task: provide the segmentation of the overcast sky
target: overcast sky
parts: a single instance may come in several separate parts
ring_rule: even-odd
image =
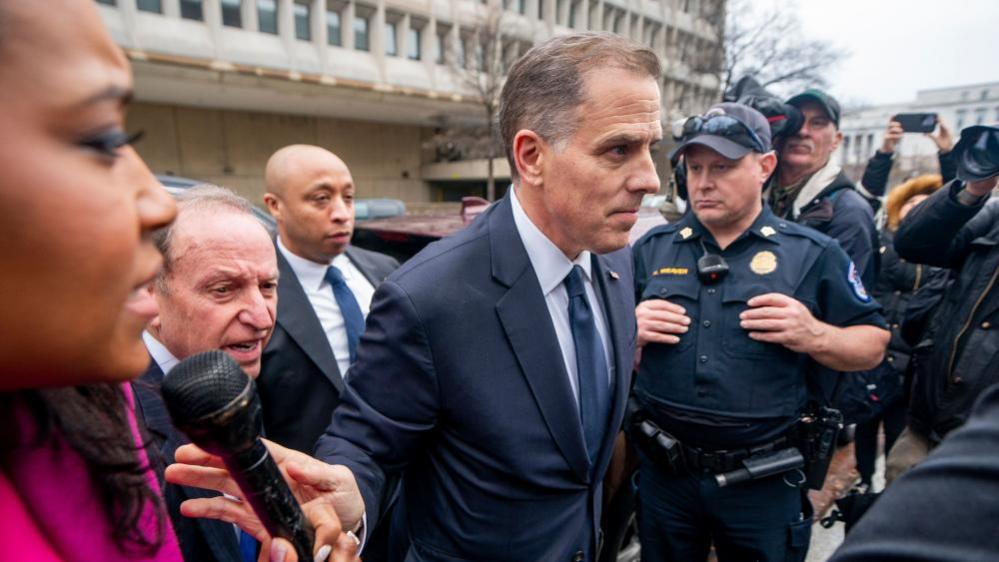
[[[796,4],[805,36],[823,38],[851,52],[830,76],[830,91],[843,102],[852,105],[862,102],[876,104],[912,101],[917,90],[999,81],[999,0],[784,0],[783,4]]]

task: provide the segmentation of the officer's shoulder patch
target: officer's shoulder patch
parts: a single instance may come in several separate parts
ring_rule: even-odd
[[[864,286],[860,274],[852,260],[850,260],[847,276],[847,280],[855,296],[862,302],[867,303],[871,301],[871,297]]]

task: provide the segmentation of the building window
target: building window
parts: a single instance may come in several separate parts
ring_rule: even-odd
[[[341,13],[334,11],[327,11],[326,17],[327,27],[327,36],[329,44],[335,46],[342,46],[342,26]]]
[[[526,14],[526,0],[516,0],[517,6],[517,12],[521,14]]]
[[[459,68],[467,68],[466,47],[466,41],[463,37],[459,39],[458,46],[457,59],[457,64]]]
[[[980,108],[975,111],[975,125],[980,125],[984,124],[986,112],[986,108]]]
[[[111,6],[116,6],[116,0],[97,0],[97,3],[106,5]]]
[[[386,22],[385,27],[385,54],[391,56],[395,56],[398,54],[396,34],[397,32],[397,26],[396,22]]]
[[[999,123],[999,107],[996,107],[995,110],[995,116],[994,120],[998,123]]]
[[[241,8],[241,0],[221,0],[222,15],[223,25],[231,27],[242,27]]]
[[[353,25],[354,33],[354,42],[356,50],[366,51],[370,51],[369,40],[369,20],[367,17],[359,16],[355,16]]]
[[[957,121],[956,130],[959,131],[964,128],[966,111],[962,109],[956,111]]]
[[[203,21],[204,18],[203,13],[202,0],[181,0],[180,5],[181,17],[185,19]]]
[[[258,26],[258,30],[263,33],[278,34],[277,7],[277,0],[257,0]]]
[[[447,38],[448,30],[438,27],[436,38],[436,47],[435,60],[437,64],[444,64],[446,60]]]
[[[410,28],[407,34],[407,57],[411,60],[421,60],[422,29]]]
[[[538,12],[537,16],[539,20],[544,20],[544,8],[545,0],[538,0]]]
[[[138,10],[143,11],[155,13],[162,13],[162,6],[160,0],[137,0],[137,3],[136,3]]]
[[[574,1],[571,2],[569,7],[568,22],[568,27],[575,29],[577,24],[577,14],[579,6],[579,2]]]
[[[309,3],[312,0],[298,0],[293,5],[293,10],[295,26],[295,35],[298,40],[307,41],[311,41],[311,9]]]
[[[989,90],[988,89],[984,89],[981,91],[981,95],[980,99],[982,100],[986,100],[988,97]]]

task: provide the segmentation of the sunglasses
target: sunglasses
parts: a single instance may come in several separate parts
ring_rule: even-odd
[[[687,139],[700,134],[708,134],[729,139],[743,146],[751,145],[760,153],[769,152],[764,143],[756,133],[744,123],[729,115],[717,113],[709,113],[702,116],[695,116],[676,122],[673,127],[673,137],[679,140]]]

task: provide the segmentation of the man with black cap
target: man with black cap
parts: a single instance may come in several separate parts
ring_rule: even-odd
[[[704,560],[713,542],[720,560],[803,561],[810,537],[811,511],[799,471],[777,470],[731,485],[716,476],[738,470],[754,459],[794,457],[794,427],[807,402],[807,375],[817,365],[844,371],[871,368],[880,361],[889,337],[876,302],[868,296],[852,262],[833,239],[776,216],[761,199],[762,186],[777,164],[767,120],[757,111],[741,104],[723,103],[677,127],[681,142],[673,155],[684,155],[691,211],[677,223],[654,228],[634,246],[639,358],[638,373],[633,393],[630,435],[642,453],[639,480],[640,513],[639,520],[643,560]]]
[[[854,262],[865,285],[872,288],[878,268],[879,244],[871,206],[858,191],[857,187],[831,158],[843,137],[838,128],[841,111],[838,101],[825,92],[812,88],[792,97],[786,103],[799,109],[802,115],[802,124],[799,130],[776,147],[779,155],[778,170],[767,189],[767,198],[775,215],[813,228],[837,240]]]
[[[999,126],[973,126],[964,130],[954,150],[957,167],[957,179],[946,185],[912,211],[900,227],[895,237],[895,247],[901,257],[912,262],[950,268],[954,278],[928,328],[923,342],[915,348],[916,370],[906,429],[889,455],[886,473],[891,479],[919,461],[951,431],[965,422],[974,402],[985,388],[999,381],[999,258],[999,204],[986,203],[999,175]]]

